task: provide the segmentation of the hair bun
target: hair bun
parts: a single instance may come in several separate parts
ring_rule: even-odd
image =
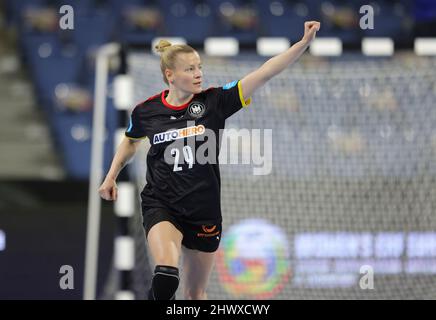
[[[159,53],[163,53],[166,49],[172,45],[169,41],[165,40],[160,40],[158,44],[155,47],[156,51]]]

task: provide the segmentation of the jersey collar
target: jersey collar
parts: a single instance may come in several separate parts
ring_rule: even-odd
[[[166,94],[170,91],[168,90],[164,90],[161,95],[161,100],[164,105],[169,108],[175,110],[181,110],[187,108],[190,103],[191,103],[194,98],[195,94],[194,95],[191,100],[184,104],[179,106],[176,106],[169,104],[165,98]]]

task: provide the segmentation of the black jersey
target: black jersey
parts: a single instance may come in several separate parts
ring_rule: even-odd
[[[220,129],[224,129],[226,119],[239,110],[251,103],[250,99],[245,100],[242,93],[240,81],[235,81],[222,87],[208,89],[194,95],[191,101],[181,106],[172,106],[166,100],[167,90],[150,98],[144,102],[136,106],[132,113],[129,126],[126,132],[127,137],[133,139],[149,138],[151,147],[147,155],[147,164],[146,185],[141,193],[143,212],[155,208],[164,208],[180,218],[195,224],[211,224],[221,222],[220,189],[220,175],[218,162]],[[212,161],[196,161],[203,153]],[[217,139],[213,144],[209,141],[211,134]],[[212,150],[211,145],[215,145],[216,150]],[[204,147],[207,142],[209,148]]]

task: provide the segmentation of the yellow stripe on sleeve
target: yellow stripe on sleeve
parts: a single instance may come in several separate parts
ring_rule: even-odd
[[[246,107],[251,104],[251,98],[250,98],[246,100],[244,98],[242,90],[241,81],[238,81],[238,87],[239,97],[243,107]]]

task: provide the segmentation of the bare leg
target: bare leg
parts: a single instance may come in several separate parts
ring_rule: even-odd
[[[155,265],[165,265],[169,266],[178,267],[180,255],[181,255],[181,244],[183,237],[182,233],[171,223],[167,221],[163,221],[153,226],[150,230],[147,238],[150,251],[154,261]]]
[[[152,257],[156,266],[151,287],[148,294],[149,300],[160,300],[175,299],[175,295],[179,282],[179,277],[178,266],[181,253],[181,243],[183,236],[181,232],[171,223],[167,221],[163,221],[151,227],[147,239]]]
[[[215,252],[213,253],[202,252],[197,250],[193,250],[183,247],[184,275],[185,282],[184,285],[184,291],[185,299],[190,300],[207,300],[206,290],[209,278],[214,266],[215,256]]]

